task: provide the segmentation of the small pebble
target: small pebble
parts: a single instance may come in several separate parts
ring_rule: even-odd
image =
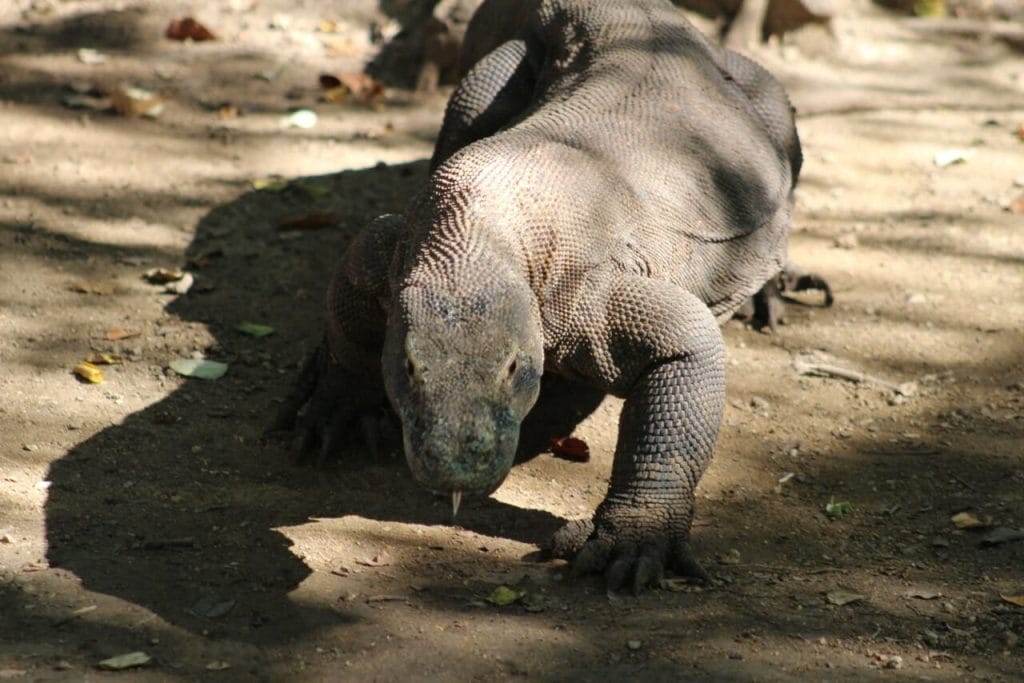
[[[633,651],[641,650],[642,645],[642,641],[638,640],[629,640],[627,643],[628,648]]]

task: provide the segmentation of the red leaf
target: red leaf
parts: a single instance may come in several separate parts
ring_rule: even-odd
[[[590,457],[589,447],[583,440],[573,437],[553,437],[550,443],[552,452],[555,456],[576,462],[584,463],[589,461]]]
[[[328,228],[334,226],[337,220],[336,215],[332,212],[314,212],[291,217],[284,220],[277,225],[277,230],[282,231],[316,230]]]
[[[192,17],[183,17],[172,20],[168,26],[165,33],[166,38],[179,41],[191,40],[196,42],[203,41],[217,40],[216,35]]]

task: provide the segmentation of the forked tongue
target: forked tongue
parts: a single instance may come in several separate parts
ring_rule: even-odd
[[[452,499],[453,519],[457,516],[462,496],[462,492],[458,490],[454,490],[452,493]]]

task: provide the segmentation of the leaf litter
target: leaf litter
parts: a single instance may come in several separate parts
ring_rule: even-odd
[[[72,372],[77,376],[86,382],[94,384],[98,384],[104,382],[104,377],[103,373],[99,367],[92,363],[87,361],[83,361],[75,365]]]
[[[169,363],[169,367],[178,374],[187,377],[208,380],[215,380],[225,376],[229,366],[227,363],[205,359],[190,359],[177,359],[173,360]]]
[[[144,652],[140,651],[137,651],[115,656],[98,662],[98,667],[102,669],[111,671],[122,670],[144,666],[150,662],[152,658]]]

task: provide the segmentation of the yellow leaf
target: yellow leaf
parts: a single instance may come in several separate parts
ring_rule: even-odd
[[[95,364],[85,361],[74,366],[73,373],[80,377],[86,381],[95,384],[102,383],[104,379],[102,371]]]
[[[252,180],[252,185],[253,189],[258,191],[263,190],[273,192],[280,192],[288,187],[288,181],[281,178],[260,178]]]
[[[968,529],[985,528],[991,526],[993,519],[988,516],[980,518],[973,513],[964,511],[951,516],[951,520],[958,529]]]
[[[1011,604],[1015,605],[1019,607],[1024,607],[1024,595],[1008,595],[1000,594],[1000,598],[1004,601]]]

